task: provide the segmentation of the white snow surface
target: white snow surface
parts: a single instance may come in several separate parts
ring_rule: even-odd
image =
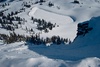
[[[65,38],[69,38],[73,41],[76,36],[77,30],[77,24],[81,22],[83,22],[89,20],[90,26],[93,27],[93,30],[91,31],[83,37],[84,36],[80,36],[76,38],[74,42],[70,45],[52,45],[47,47],[43,45],[35,46],[37,45],[32,46],[32,45],[27,46],[24,42],[18,42],[10,44],[3,44],[3,41],[0,40],[0,67],[100,67],[100,36],[99,38],[100,34],[100,17],[97,18],[93,20],[90,20],[93,16],[94,17],[100,16],[100,1],[98,0],[79,0],[80,4],[76,4],[70,3],[74,1],[72,0],[46,0],[46,2],[42,4],[44,5],[34,4],[30,7],[32,8],[26,8],[25,12],[20,13],[17,15],[15,16],[19,16],[26,19],[27,21],[22,26],[22,28],[17,29],[14,31],[18,34],[26,35],[30,35],[30,33],[28,33],[24,30],[27,26],[28,29],[33,28],[37,34],[38,33],[42,32],[36,29],[36,24],[32,24],[30,18],[31,20],[31,16],[41,19],[44,19],[53,23],[55,23],[60,26],[59,27],[55,27],[52,31],[49,31],[49,33],[45,33],[43,32],[41,33],[41,37],[50,37],[53,35],[58,35]],[[4,12],[5,14],[5,15],[10,12],[18,10],[23,7],[22,5],[23,1],[30,2],[31,0],[22,0],[22,1],[16,0],[12,1],[14,2],[10,2],[9,1],[10,5],[5,7],[6,8],[0,8],[0,11],[8,9],[8,10]],[[5,34],[10,34],[8,33],[12,31],[7,31],[1,28],[0,29],[0,33]],[[48,7],[48,2],[50,1],[55,4],[54,5],[53,7]],[[31,3],[33,3],[37,0],[32,0],[32,1]],[[8,3],[9,0],[7,0]],[[0,4],[2,4],[1,2]]]
[[[23,67],[21,66],[28,67],[100,67],[100,40],[99,42],[100,38],[99,35],[100,33],[99,28],[100,22],[99,24],[100,17],[95,17],[97,18],[93,18],[89,21],[85,21],[88,22],[90,27],[93,27],[93,30],[89,32],[89,33],[84,36],[81,36],[77,37],[75,41],[70,45],[53,45],[46,47],[48,46],[42,45],[37,45],[26,43],[29,45],[25,45],[25,42],[18,42],[10,44],[3,44],[3,41],[0,41],[0,66],[3,67]]]
[[[99,67],[100,65],[100,59],[96,57],[86,58],[81,60],[73,61],[66,60],[54,59],[46,58],[48,57],[39,54],[35,52],[28,49],[27,50],[28,46],[25,45],[24,42],[15,42],[17,43],[7,44],[0,44],[0,67],[89,67],[87,66],[94,67]]]
[[[76,31],[75,30],[77,27],[75,23],[72,22],[74,22],[72,18],[68,16],[61,15],[49,12],[46,11],[42,9],[35,7],[34,6],[30,12],[29,11],[29,16],[32,16],[37,18],[46,19],[46,21],[49,21],[54,24],[57,23],[55,24],[59,25],[59,27],[55,27],[52,31],[50,31],[47,33],[41,32],[43,33],[39,36],[46,38],[47,37],[51,37],[55,35],[58,36],[65,38],[68,38],[72,40],[76,37]],[[75,34],[72,33],[75,32]]]

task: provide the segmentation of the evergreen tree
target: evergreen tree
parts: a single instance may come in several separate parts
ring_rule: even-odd
[[[49,8],[50,7],[54,6],[54,4],[50,2],[48,4]]]

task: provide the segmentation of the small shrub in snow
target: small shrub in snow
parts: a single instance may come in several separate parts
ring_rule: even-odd
[[[28,4],[24,5],[25,7],[30,8],[32,6],[30,5],[26,5]]]
[[[50,7],[51,7],[55,5],[51,2],[49,2],[48,5]]]
[[[75,1],[71,3],[78,4],[79,4],[79,1],[77,0],[73,0]]]
[[[0,13],[1,18],[4,14],[3,12],[0,12]]]

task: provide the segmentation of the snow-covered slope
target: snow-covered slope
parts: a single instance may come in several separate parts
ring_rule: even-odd
[[[16,41],[16,43],[4,45],[0,44],[0,54],[1,52],[0,57],[0,66],[3,67],[23,67],[21,66],[28,67],[89,67],[87,66],[95,67],[99,67],[100,65],[100,59],[95,57],[88,58],[76,61],[63,60],[55,59],[51,59],[37,53],[33,51],[30,51],[27,46],[26,47],[24,42],[17,43]]]
[[[46,38],[47,37],[51,37],[55,35],[55,36],[59,36],[64,38],[68,38],[72,40],[76,37],[76,31],[75,30],[77,27],[75,23],[72,22],[74,22],[72,18],[68,16],[65,16],[53,13],[49,12],[39,8],[35,7],[33,7],[31,11],[30,10],[29,15],[34,17],[37,18],[46,19],[46,21],[49,21],[54,24],[56,23],[56,24],[60,26],[58,27],[56,27],[47,33],[42,32],[42,34],[40,34],[40,36]],[[74,31],[74,35],[73,33]]]
[[[54,35],[58,36],[58,35],[64,38],[68,38],[72,40],[73,41],[74,39],[74,42],[73,43],[69,45],[65,45],[61,44],[62,45],[56,45],[54,44],[49,47],[48,47],[44,45],[35,45],[23,42],[18,42],[10,44],[4,44],[2,40],[0,40],[0,67],[42,67],[100,67],[100,44],[100,30],[100,25],[99,20],[100,22],[100,17],[98,17],[96,16],[100,16],[100,1],[98,0],[78,0],[79,2],[79,4],[77,4],[73,3],[73,0],[44,0],[47,2],[39,3],[35,3],[39,0],[16,0],[10,1],[12,0],[7,0],[4,2],[0,2],[0,13],[2,10],[5,16],[9,13],[18,11],[19,13],[12,16],[18,16],[24,19],[25,19],[20,26],[19,23],[18,26],[20,28],[13,30],[15,31],[10,31],[3,28],[2,27],[0,23],[0,34],[5,34],[9,35],[10,32],[15,32],[16,34],[27,35],[29,36],[32,35],[40,34],[40,37],[46,38],[47,37],[51,37]],[[37,29],[37,23],[33,23],[33,21],[31,20],[31,16],[32,17],[40,19],[43,19],[54,24],[56,23],[57,26],[51,30],[50,29],[48,33],[46,33]],[[75,39],[77,32],[77,24],[81,22],[84,23],[85,21],[90,24],[88,25],[93,28],[91,31],[84,36],[79,36],[76,38]],[[1,5],[5,3],[9,3],[9,5],[7,6],[3,6]],[[50,2],[54,4],[54,5],[50,7],[48,4]],[[33,29],[35,33],[31,32],[30,33],[30,29]],[[14,24],[16,24],[17,22],[18,21],[13,21]],[[26,1],[28,5],[25,5]],[[97,17],[95,18],[91,18],[93,17]],[[26,29],[27,27],[27,31]],[[30,5],[32,6],[29,6]],[[87,21],[88,20],[90,21]]]
[[[20,0],[15,0],[11,2],[9,2],[9,0],[7,0],[6,4],[7,3],[9,3],[9,6],[1,7],[0,11],[4,11],[5,15],[7,15],[7,14],[12,12],[13,10],[13,12],[18,11],[20,12],[21,11],[21,13],[19,13],[16,15],[14,16],[20,16],[20,17],[25,19],[26,21],[21,26],[19,29],[15,29],[14,33],[15,31],[17,34],[26,35],[30,35],[30,32],[28,32],[25,30],[27,26],[28,30],[30,30],[32,28],[35,32],[37,34],[41,33],[41,31],[37,30],[36,27],[37,24],[33,24],[31,20],[30,21],[31,17],[32,16],[37,17],[37,18],[46,20],[52,22],[50,23],[55,23],[60,26],[55,28],[51,31],[48,32],[50,33],[46,33],[42,32],[41,37],[48,37],[46,36],[51,37],[53,35],[60,35],[62,37],[71,39],[73,41],[76,36],[77,30],[76,32],[77,28],[77,24],[80,22],[86,21],[92,18],[92,17],[99,16],[100,16],[100,11],[99,7],[100,5],[98,0],[79,0],[79,3],[81,4],[77,4],[71,3],[74,1],[72,0],[62,0],[64,1],[59,0],[55,1],[57,0],[44,0],[47,1],[42,3],[44,4],[40,5],[40,3],[34,4],[38,1],[36,0],[24,0],[18,1]],[[12,31],[6,31],[8,30],[0,29],[3,31],[1,32],[0,33],[5,34],[10,34],[8,33]],[[31,6],[30,8],[25,7],[23,4],[25,4],[27,2],[28,5],[32,5]],[[54,6],[49,7],[48,4],[50,2],[54,4]],[[21,10],[23,7],[26,10]],[[20,32],[17,31],[22,31]],[[68,18],[69,16],[69,20]],[[29,15],[30,14],[32,15]],[[71,19],[73,20],[70,20]],[[77,23],[74,23],[75,22]]]
[[[100,49],[99,51],[100,45],[100,40],[99,42],[100,38],[99,36],[100,34],[99,30],[100,22],[99,24],[100,17],[95,17],[97,18],[93,18],[89,21],[84,22],[84,23],[88,22],[90,27],[91,27],[94,29],[90,31],[86,34],[85,35],[85,36],[82,35],[77,37],[72,44],[68,45],[62,45],[64,44],[60,45],[56,46],[58,45],[52,45],[49,47],[45,47],[43,48],[42,46],[37,46],[33,45],[35,46],[29,45],[29,49],[41,54],[47,56],[51,58],[59,59],[63,59],[63,60],[67,59],[72,60],[77,60],[88,57],[99,57],[100,59]],[[36,49],[39,48],[40,48],[41,47],[41,49]]]
[[[90,46],[95,45],[99,45],[100,43],[99,39],[100,40],[99,34],[100,36],[100,30],[99,32],[100,28],[99,25],[100,27],[100,15],[99,17],[95,17],[91,18],[91,20],[84,22],[82,23],[89,23],[89,27],[90,27],[94,28],[84,36],[79,36],[75,39],[74,44],[82,45],[80,44],[82,43],[84,45],[92,45]]]

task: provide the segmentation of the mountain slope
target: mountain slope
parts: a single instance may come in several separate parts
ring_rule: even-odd
[[[0,54],[1,52],[0,57],[0,66],[3,67],[23,67],[21,66],[28,67],[89,67],[87,66],[95,67],[99,67],[100,65],[100,59],[95,57],[87,58],[76,61],[63,60],[55,59],[51,59],[44,56],[33,51],[30,51],[27,46],[26,47],[24,42],[16,42],[16,43],[4,45],[0,44]]]
[[[30,12],[29,11],[29,16],[32,16],[36,18],[46,19],[46,21],[49,21],[54,24],[57,23],[55,24],[59,27],[56,27],[51,30],[48,31],[50,32],[46,33],[43,32],[39,35],[44,38],[49,37],[51,37],[55,35],[55,36],[59,36],[64,38],[68,38],[72,40],[76,37],[76,33],[75,28],[76,30],[76,24],[78,23],[74,24],[76,23],[72,23],[74,22],[72,18],[68,16],[65,16],[53,13],[49,12],[39,8],[35,7],[34,6]]]
[[[74,0],[46,0],[43,2],[42,3],[38,0],[5,0],[4,2],[0,2],[0,34],[5,34],[8,36],[3,38],[10,40],[9,36],[10,38],[11,33],[13,33],[17,35],[21,35],[24,36],[22,40],[21,39],[17,41],[21,41],[21,42],[15,42],[10,44],[3,44],[7,42],[3,41],[1,35],[0,36],[0,67],[23,67],[21,66],[28,67],[100,67],[100,40],[100,30],[100,17],[97,16],[100,16],[100,4],[99,0],[77,0],[80,2],[78,3],[74,3]],[[24,37],[30,36],[38,35],[42,38],[52,37],[53,35],[58,36],[65,38],[71,39],[72,43],[67,45],[63,44],[58,45],[56,44],[49,44],[52,46],[47,46],[43,44],[39,45],[37,45],[27,42],[22,42],[25,38]],[[77,27],[78,23],[83,23],[81,24],[88,23],[90,28],[94,28],[92,29],[83,35],[77,35],[77,32],[79,28]],[[50,21],[51,23],[51,25],[55,25],[54,28],[53,27],[51,31],[47,26],[48,33],[45,32],[45,30],[40,30],[38,29],[39,23],[41,20],[46,23],[47,23],[46,26]],[[10,30],[6,28],[7,25],[10,26],[14,27],[14,30]],[[13,17],[12,23],[10,24],[8,23],[12,21],[8,19],[10,18],[10,19]],[[35,18],[35,22],[33,22],[32,17]],[[15,39],[17,39],[16,36]],[[49,5],[52,4],[51,6]],[[20,21],[19,19],[20,16]],[[94,18],[91,17],[96,17]],[[2,14],[3,12],[3,16]],[[17,17],[17,21],[16,19]]]
[[[90,31],[86,34],[84,35],[86,36],[81,35],[76,38],[72,44],[68,45],[62,45],[64,44],[60,45],[56,46],[58,45],[52,45],[49,47],[42,48],[44,47],[42,46],[38,46],[32,45],[34,46],[30,45],[29,44],[29,49],[34,51],[40,54],[50,57],[50,58],[61,59],[66,60],[64,59],[69,60],[67,59],[72,60],[77,60],[88,57],[99,57],[100,59],[100,54],[99,56],[100,52],[100,49],[99,51],[100,46],[100,42],[99,39],[100,41],[99,33],[100,35],[99,28],[100,22],[99,24],[100,17],[95,17],[97,18],[93,18],[89,21],[84,22],[84,23],[88,22],[90,27],[91,27],[94,29]],[[36,49],[39,48],[41,49]]]
[[[66,38],[71,39],[72,42],[76,36],[77,24],[81,22],[86,21],[90,19],[95,16],[100,16],[99,1],[92,0],[91,2],[91,0],[87,0],[83,1],[84,0],[79,0],[80,4],[76,4],[72,3],[74,1],[72,0],[62,0],[64,1],[58,0],[59,1],[53,0],[44,0],[46,1],[42,3],[42,5],[40,5],[40,3],[36,0],[31,0],[33,1],[29,0],[28,1],[26,0],[15,0],[11,2],[4,2],[0,4],[3,4],[6,3],[10,5],[6,6],[3,8],[2,5],[0,7],[1,7],[0,11],[4,11],[4,14],[7,15],[8,15],[8,13],[14,12],[18,11],[19,13],[16,15],[13,16],[18,16],[26,20],[22,22],[21,26],[19,26],[19,28],[14,31],[17,34],[21,34],[21,35],[25,34],[23,35],[28,36],[30,35],[30,32],[32,36],[33,32],[27,31],[26,28],[28,28],[28,30],[33,29],[36,35],[37,34],[41,33],[41,31],[37,30],[37,24],[33,24],[31,20],[31,16],[35,17],[36,16],[37,18],[47,20],[48,22],[50,21],[52,23],[56,23],[59,27],[54,28],[54,30],[49,32],[49,33],[42,32],[41,37],[47,37],[49,35],[49,37],[53,36],[49,34],[56,33],[54,34],[57,35],[59,35],[60,33],[58,34],[58,31],[60,31],[62,32],[61,35],[59,36]],[[33,8],[34,10],[34,7],[39,8],[36,12],[36,15],[33,15],[29,16],[28,14],[31,10],[31,13]],[[9,35],[10,34],[8,33],[13,31],[8,31],[7,29],[7,31],[1,27],[2,32],[0,32],[1,34],[5,34]],[[67,25],[67,22],[70,21],[65,18],[69,17],[74,20],[70,22],[72,23],[69,23],[68,26]],[[47,5],[51,2],[51,3],[54,4],[54,5],[50,7],[50,6]],[[26,5],[27,2],[27,5],[32,5],[28,8]],[[67,27],[65,27],[62,27],[62,25],[63,25],[66,24],[65,26]],[[51,16],[46,17],[44,16],[49,15]],[[42,14],[40,18],[39,15],[39,14]],[[64,32],[65,30],[63,30],[66,29],[66,32],[64,34]],[[58,18],[54,16],[59,16],[59,18]],[[64,23],[65,24],[58,24],[60,23]],[[52,17],[52,19],[48,19],[51,17]],[[64,28],[62,29],[62,31],[61,29],[58,28]],[[15,22],[16,21],[12,22],[15,23]],[[38,2],[37,4],[35,3]],[[69,28],[70,30],[67,29]],[[58,30],[57,32],[56,29]],[[17,32],[20,31],[22,32]],[[88,4],[89,2],[89,6]],[[63,19],[60,19],[61,18]],[[75,22],[77,23],[74,23]],[[45,35],[47,36],[44,36]]]

